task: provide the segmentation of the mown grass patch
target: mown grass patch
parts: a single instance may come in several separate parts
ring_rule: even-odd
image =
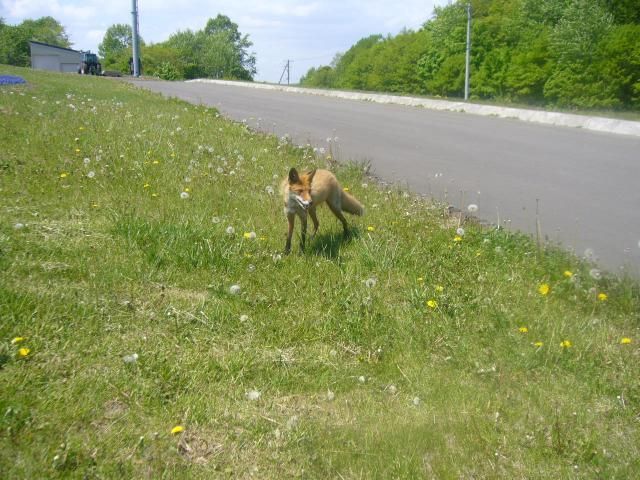
[[[558,249],[541,249],[525,236],[462,222],[444,213],[443,207],[366,178],[358,164],[335,167],[338,178],[368,208],[365,218],[349,218],[354,234],[344,240],[339,223],[327,210],[320,210],[320,231],[304,252],[283,256],[285,226],[278,186],[290,167],[326,166],[311,146],[300,148],[221,118],[214,109],[162,98],[111,79],[61,75],[4,67],[5,72],[22,75],[28,84],[1,88],[0,220],[0,469],[9,478],[235,477],[378,478],[630,478],[638,468],[640,380],[638,365],[639,288],[636,281],[612,277]]]

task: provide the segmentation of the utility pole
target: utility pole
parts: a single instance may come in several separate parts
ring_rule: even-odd
[[[284,68],[279,81],[278,83],[281,84],[285,73],[286,71],[287,77],[287,85],[291,84],[290,83],[290,60],[287,60],[287,62]]]
[[[138,78],[140,75],[140,65],[139,42],[138,12],[138,0],[132,0],[132,46],[133,76]]]
[[[471,39],[471,4],[467,2],[467,26],[466,49],[466,58],[465,81],[465,85],[464,100],[467,101],[469,97],[469,91],[470,69],[470,61]]]

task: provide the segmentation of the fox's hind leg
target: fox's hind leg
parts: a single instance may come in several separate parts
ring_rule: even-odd
[[[304,252],[305,247],[305,243],[307,231],[307,218],[306,214],[300,216],[301,224],[301,231],[300,250]]]
[[[332,212],[340,221],[342,223],[345,236],[348,235],[348,224],[339,206],[335,205],[331,202],[327,201],[327,203],[329,207]]]

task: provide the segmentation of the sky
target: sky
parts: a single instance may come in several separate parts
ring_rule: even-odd
[[[406,28],[415,30],[431,17],[435,6],[448,4],[451,0],[402,0],[398,2],[387,0],[331,0],[325,1],[303,0],[185,0],[178,2],[163,0],[138,0],[140,34],[147,43],[162,42],[178,30],[203,30],[208,18],[215,18],[219,12],[237,23],[242,34],[248,34],[253,46],[250,50],[256,54],[258,72],[255,81],[279,82],[287,60],[291,60],[291,82],[295,83],[310,67],[329,64],[336,53],[345,51],[362,38],[373,34],[394,35]],[[63,25],[75,49],[96,51],[108,27],[117,23],[131,23],[131,0],[0,0],[0,15],[7,24],[14,25],[25,19],[34,19],[44,16],[52,16]]]

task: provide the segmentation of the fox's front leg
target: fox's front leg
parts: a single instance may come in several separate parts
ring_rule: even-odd
[[[294,228],[295,220],[295,213],[287,213],[288,227],[288,229],[286,243],[284,252],[286,254],[290,253],[291,249],[291,245]]]
[[[313,223],[314,228],[312,234],[311,233],[311,238],[312,240],[315,236],[318,230],[319,226],[319,222],[317,217],[315,208],[310,208],[308,211]]]
[[[301,240],[300,245],[301,251],[303,251],[304,253],[307,228],[307,218],[306,213],[305,215],[301,215],[300,219],[301,221]]]

